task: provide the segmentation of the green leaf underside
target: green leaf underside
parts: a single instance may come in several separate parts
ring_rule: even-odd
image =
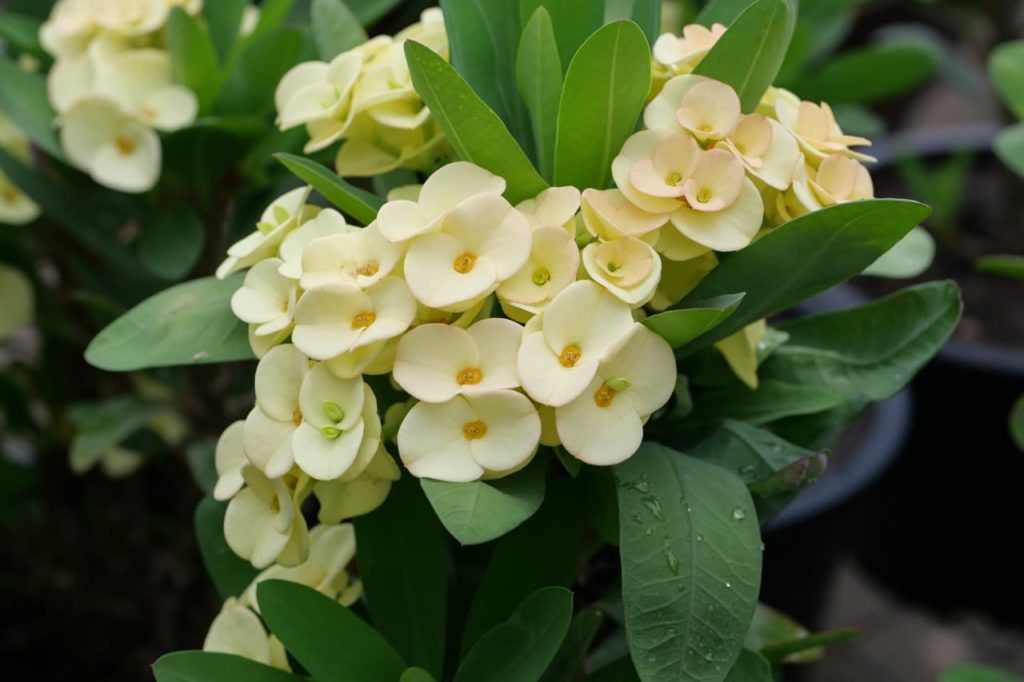
[[[380,197],[355,187],[324,166],[310,159],[292,154],[280,153],[275,155],[276,159],[297,177],[310,185],[326,199],[339,209],[364,225],[368,225],[376,219],[377,213],[384,202]]]
[[[548,186],[498,115],[485,104],[462,77],[442,58],[428,48],[413,41],[408,41],[405,48],[414,87],[428,106],[459,158],[472,162],[504,178],[507,182],[506,197],[514,204],[537,195]]]
[[[605,26],[588,38],[573,58],[567,71],[559,108],[554,165],[555,185],[572,185],[582,189],[608,187],[611,180],[611,163],[635,128],[650,88],[650,48],[642,31],[632,22],[620,21]]]
[[[774,678],[770,664],[761,654],[744,649],[726,678],[726,682],[773,682]]]
[[[619,489],[623,594],[630,651],[640,677],[646,682],[676,682],[680,680],[722,682],[740,654],[757,602],[761,571],[761,542],[754,505],[742,481],[727,471],[652,443],[645,443],[635,456],[615,468]]]
[[[719,297],[715,299],[692,304],[689,308],[666,311],[647,318],[643,322],[646,326],[669,342],[673,349],[678,349],[709,331],[729,317],[738,307],[745,295],[741,293]]]
[[[224,362],[253,359],[253,354],[249,344],[247,326],[235,317],[230,306],[230,298],[241,285],[244,275],[239,273],[224,280],[205,278],[184,283],[165,290],[141,303],[104,329],[91,343],[85,353],[86,360],[95,367],[109,371],[132,371],[147,368]]]
[[[301,682],[304,678],[236,655],[199,651],[180,651],[164,655],[153,664],[153,672],[157,682],[224,682],[230,680],[245,680],[245,682]]]
[[[257,575],[258,571],[247,561],[237,556],[226,543],[223,529],[227,503],[217,501],[208,496],[202,499],[196,509],[194,522],[197,541],[204,564],[216,587],[220,598],[239,597]]]
[[[542,458],[537,458],[525,470],[501,479],[466,483],[453,483],[424,479],[420,481],[423,489],[435,512],[450,534],[464,545],[473,545],[491,541],[514,529],[535,513],[544,499],[545,487],[544,482],[545,464]]]
[[[712,463],[735,474],[748,485],[769,477],[796,462],[814,456],[814,452],[794,445],[770,432],[743,421],[729,419],[720,423],[709,437],[687,451],[690,456]]]
[[[858,274],[874,262],[928,216],[929,208],[913,201],[882,199],[839,204],[795,219],[775,229],[743,250],[728,256],[680,303],[683,308],[694,302],[743,291],[747,293],[736,312],[721,324],[683,349],[692,351],[729,336],[752,322],[778,313]]]
[[[257,586],[257,598],[261,615],[272,633],[279,638],[286,648],[318,682],[392,682],[400,678],[407,666],[379,633],[344,606],[324,595],[302,584],[278,580],[266,580]]]

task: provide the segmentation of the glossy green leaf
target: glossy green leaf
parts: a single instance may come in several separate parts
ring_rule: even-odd
[[[743,112],[751,112],[756,109],[762,97],[779,72],[793,34],[796,16],[793,0],[757,0],[746,9],[730,24],[729,29],[717,42],[700,63],[693,73],[724,82],[735,89],[740,98]]]
[[[218,478],[215,463],[215,441],[211,439],[204,439],[190,444],[186,452],[186,460],[194,482],[204,494],[212,494]]]
[[[488,542],[502,536],[517,527],[533,515],[543,502],[545,491],[545,462],[539,457],[521,472],[497,480],[454,483],[422,479],[421,485],[436,514],[451,535],[464,545],[472,545]]]
[[[221,598],[237,597],[241,595],[259,572],[247,561],[237,556],[228,546],[224,537],[224,519],[228,502],[219,502],[208,496],[201,500],[195,511],[194,523],[197,542],[205,566]]]
[[[736,312],[727,320],[688,346],[687,351],[703,347],[728,336],[754,321],[771,316],[858,274],[891,248],[928,216],[929,209],[924,205],[909,201],[882,199],[841,204],[797,218],[772,231],[746,248],[725,258],[682,303],[683,308],[693,302],[742,291],[748,292]]]
[[[691,303],[688,308],[671,310],[648,317],[643,323],[650,329],[667,340],[673,349],[678,349],[714,328],[734,313],[746,295],[741,293],[721,296],[711,300]]]
[[[801,660],[801,656],[808,652],[818,651],[827,646],[857,639],[862,635],[862,631],[857,628],[821,632],[809,635],[803,638],[785,642],[768,644],[763,647],[761,651],[762,655],[770,661],[777,662],[797,662]]]
[[[619,20],[631,20],[641,27],[651,46],[661,33],[662,5],[661,0],[607,0],[605,14],[605,23],[610,23]]]
[[[220,79],[218,59],[214,45],[206,28],[200,24],[197,18],[190,15],[180,7],[174,7],[168,20],[167,29],[167,40],[173,76],[175,81],[193,91],[198,99],[200,113],[206,111],[216,97]]]
[[[708,27],[715,23],[720,23],[728,26],[748,7],[756,0],[710,0],[697,16],[696,22]]]
[[[890,99],[918,87],[931,77],[938,66],[941,55],[927,45],[915,40],[893,41],[865,47],[844,53],[814,71],[812,76],[802,80],[795,86],[796,92],[803,98],[815,101],[826,101],[835,106],[846,104],[865,104]]]
[[[220,682],[240,680],[247,682],[301,682],[304,678],[236,655],[201,651],[180,651],[164,655],[153,664],[153,674],[158,682]]]
[[[92,467],[105,452],[119,445],[145,426],[154,416],[167,409],[166,404],[140,398],[136,396],[126,396],[95,403],[83,403],[72,406],[70,413],[71,420],[75,427],[75,433],[69,452],[71,469],[77,473],[85,472]]]
[[[1024,682],[1024,678],[986,666],[976,665],[959,665],[944,671],[940,677],[939,682]]]
[[[368,37],[360,22],[344,0],[313,0],[311,7],[311,29],[319,57],[322,61],[329,62],[338,55],[367,41]]]
[[[994,148],[998,156],[1003,163],[1024,180],[1024,123],[1019,123],[1002,130],[997,136],[994,143]]]
[[[0,39],[18,51],[32,56],[48,63],[49,57],[39,40],[39,30],[42,23],[37,19],[32,17],[19,14],[9,10],[0,13]]]
[[[202,252],[205,238],[205,227],[198,216],[188,205],[180,204],[155,213],[150,220],[144,222],[138,238],[135,243],[140,261],[154,274],[166,280],[179,280],[190,272],[197,262]]]
[[[650,48],[642,31],[632,22],[620,21],[605,26],[588,38],[573,58],[567,71],[559,109],[554,165],[555,185],[572,185],[582,189],[607,187],[611,180],[611,163],[635,128],[650,89]]]
[[[417,668],[413,667],[405,671],[399,681],[400,682],[435,682],[435,678],[421,668]]]
[[[766,424],[787,417],[825,412],[840,405],[843,401],[836,392],[827,388],[813,385],[808,386],[771,380],[762,380],[757,391],[738,383],[702,392],[696,401],[694,409],[686,421],[691,424],[704,424],[713,423],[726,419],[740,419],[755,425]]]
[[[809,632],[805,628],[788,616],[762,603],[758,603],[754,618],[746,638],[746,646],[748,650],[760,652],[764,647],[776,644],[802,640],[809,636]],[[824,655],[824,649],[819,647],[805,650],[787,657],[787,663],[806,663],[820,660]]]
[[[571,623],[567,634],[554,660],[541,678],[539,682],[563,682],[577,679],[580,669],[600,626],[604,621],[604,616],[602,612],[596,609],[586,609],[576,614]]]
[[[245,43],[235,64],[227,66],[229,75],[220,93],[217,105],[218,112],[225,115],[269,114],[274,106],[274,93],[278,84],[287,71],[297,63],[303,48],[303,34],[295,29],[277,29],[261,32],[259,28]],[[267,7],[265,3],[262,17],[267,19]]]
[[[343,212],[351,216],[364,225],[368,225],[376,219],[377,213],[384,202],[381,198],[354,186],[342,179],[329,169],[311,159],[289,153],[279,153],[274,156],[279,161],[295,175],[308,184]]]
[[[247,0],[217,0],[214,2],[206,3],[202,13],[205,19],[210,37],[220,61],[225,60],[238,39],[245,10],[249,4]]]
[[[1022,395],[1015,403],[1011,411],[1009,419],[1009,426],[1012,438],[1019,450],[1024,451],[1024,395]]]
[[[774,678],[770,664],[761,654],[747,650],[743,650],[726,678],[726,682],[774,682]]]
[[[623,599],[626,613],[626,629],[633,661],[643,682],[676,682],[680,680],[723,681],[739,656],[757,603],[761,573],[761,541],[754,504],[743,482],[727,470],[681,454],[654,443],[644,443],[636,455],[615,468],[619,491]]]
[[[506,196],[513,204],[534,197],[546,188],[547,184],[533,166],[520,146],[496,113],[485,104],[462,77],[442,58],[423,45],[411,41],[406,43],[406,55],[415,89],[423,98],[460,159],[472,162],[504,178],[507,182]]]
[[[320,682],[395,682],[407,668],[401,658],[380,634],[348,609],[325,595],[302,584],[280,580],[265,580],[257,585],[257,599],[261,614],[269,629],[304,668]]]
[[[584,504],[574,483],[564,478],[551,480],[544,502],[536,514],[496,543],[471,604],[463,630],[462,651],[467,651],[484,633],[510,616],[518,605],[530,594],[541,587],[552,586],[571,587],[576,577],[580,555]]]
[[[368,26],[376,22],[383,17],[400,4],[403,0],[350,0],[350,7],[363,25]]]
[[[406,476],[393,486],[384,504],[372,513],[355,519],[360,571],[367,607],[377,629],[409,664],[421,667],[440,678],[443,663],[446,625],[448,557],[445,534],[413,477]]]
[[[899,242],[864,271],[863,275],[900,279],[908,279],[920,276],[930,267],[934,259],[936,248],[935,241],[927,230],[922,227],[917,227],[912,230]]]
[[[982,272],[994,274],[1006,277],[1011,277],[1020,279],[1024,277],[1024,256],[1006,255],[994,255],[980,258],[976,261],[976,269]]]
[[[1024,40],[1019,40],[1002,44],[992,52],[989,58],[989,72],[994,85],[1008,106],[1018,118],[1024,119]]]
[[[561,587],[545,587],[534,592],[523,601],[508,620],[493,628],[477,641],[460,665],[454,677],[454,682],[536,682],[554,659],[566,635],[572,616],[572,593]]]
[[[563,84],[563,73],[550,15],[544,7],[539,7],[532,16],[523,31],[518,53],[516,75],[519,89],[529,112],[538,162],[542,175],[548,179],[552,178],[559,103]]]
[[[585,677],[586,682],[640,682],[631,659],[627,656],[597,669],[592,673]]]
[[[498,115],[519,142],[523,145],[529,138],[529,121],[526,109],[516,86],[516,54],[520,41],[521,24],[517,3],[513,0],[441,0],[449,44],[451,65],[486,105]]]
[[[520,18],[524,25],[538,7],[543,6],[550,14],[555,32],[556,41],[563,69],[567,69],[571,60],[583,43],[596,31],[601,27],[605,19],[605,6],[603,0],[519,0]]]
[[[86,360],[95,367],[109,371],[129,371],[157,367],[214,363],[253,359],[249,343],[247,326],[235,317],[230,306],[230,298],[240,286],[245,276],[240,273],[227,279],[203,278],[171,287],[144,301],[104,329],[90,344],[85,353]]]
[[[251,37],[255,38],[273,31],[283,25],[295,7],[296,0],[263,0],[260,5],[260,10],[259,19]]]
[[[63,155],[54,123],[56,115],[49,101],[45,76],[40,74],[23,71],[17,64],[8,58],[0,58],[0,108],[16,127],[20,130],[36,145],[55,158],[62,159]]]

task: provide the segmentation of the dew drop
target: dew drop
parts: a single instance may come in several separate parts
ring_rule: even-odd
[[[705,540],[704,539],[703,535],[699,534],[697,534],[696,539],[697,542],[702,542]]]
[[[737,507],[733,511],[732,515],[734,520],[739,521],[743,521],[746,517],[746,512],[742,508]]]
[[[732,583],[729,581],[727,581],[724,583],[726,588],[731,589],[732,587]]]
[[[673,574],[678,575],[680,567],[679,559],[671,549],[665,549],[664,552],[665,559],[669,569]]]

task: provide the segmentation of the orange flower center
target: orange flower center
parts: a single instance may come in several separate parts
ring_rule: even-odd
[[[362,265],[356,269],[356,273],[361,276],[368,277],[374,276],[379,270],[379,265],[375,260]]]
[[[579,361],[581,357],[581,353],[580,348],[574,344],[566,347],[559,356],[559,361],[562,366],[566,368],[573,368]]]
[[[114,141],[114,145],[119,153],[124,156],[128,156],[134,153],[136,146],[133,141],[123,136],[117,136]]]
[[[353,330],[365,329],[372,325],[376,319],[376,314],[372,311],[363,311],[356,314],[352,317],[351,325]]]
[[[617,392],[606,384],[602,384],[594,394],[594,401],[597,406],[603,408],[609,407],[615,399]]]
[[[478,258],[476,254],[467,252],[460,255],[456,258],[453,264],[455,271],[461,274],[467,274],[472,271]]]
[[[303,421],[303,415],[301,411],[301,408],[297,406],[293,412],[293,423],[296,428],[301,425]]]
[[[483,377],[481,370],[474,368],[464,368],[457,375],[456,380],[459,385],[475,385],[480,383]]]
[[[487,433],[487,427],[486,423],[480,420],[477,420],[463,425],[463,433],[465,438],[470,441],[483,438]]]

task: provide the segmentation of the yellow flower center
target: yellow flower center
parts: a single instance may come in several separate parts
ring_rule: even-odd
[[[532,279],[533,283],[538,286],[542,286],[551,280],[551,274],[546,268],[540,267],[533,272]]]
[[[467,274],[472,271],[478,258],[476,254],[467,252],[457,256],[453,264],[455,271],[461,274]]]
[[[712,193],[710,189],[705,188],[700,190],[697,194],[697,198],[698,202],[704,204],[709,202],[712,198]]]
[[[463,433],[465,438],[470,441],[480,439],[487,435],[487,424],[481,420],[477,420],[463,425]]]
[[[293,412],[293,416],[292,420],[295,427],[297,427],[301,425],[303,421],[303,415],[299,406],[296,406]]]
[[[568,368],[572,368],[577,364],[581,357],[581,353],[580,348],[574,344],[566,347],[559,356],[559,361],[562,366]]]
[[[13,204],[18,200],[18,196],[14,189],[10,187],[5,187],[0,195],[5,203]]]
[[[456,378],[458,385],[475,385],[481,383],[484,374],[478,368],[465,368],[458,373]]]
[[[114,139],[114,144],[118,152],[119,153],[124,156],[128,156],[134,153],[136,146],[134,141],[123,136],[119,136]]]
[[[366,277],[370,277],[376,274],[379,270],[379,265],[375,260],[362,265],[356,269],[356,274]]]
[[[365,329],[372,325],[376,319],[376,315],[374,311],[363,311],[355,314],[352,318],[351,325],[353,330]]]
[[[270,508],[275,514],[281,512],[281,505],[278,496],[275,495],[271,500],[270,504]]]
[[[677,172],[671,172],[666,179],[666,183],[669,185],[676,185],[680,183],[683,179],[681,174]]]
[[[602,384],[594,394],[594,401],[597,406],[601,408],[608,408],[614,400],[617,394],[615,390],[606,384]]]
[[[150,121],[155,121],[159,113],[147,106],[143,106],[140,111],[142,117]]]

